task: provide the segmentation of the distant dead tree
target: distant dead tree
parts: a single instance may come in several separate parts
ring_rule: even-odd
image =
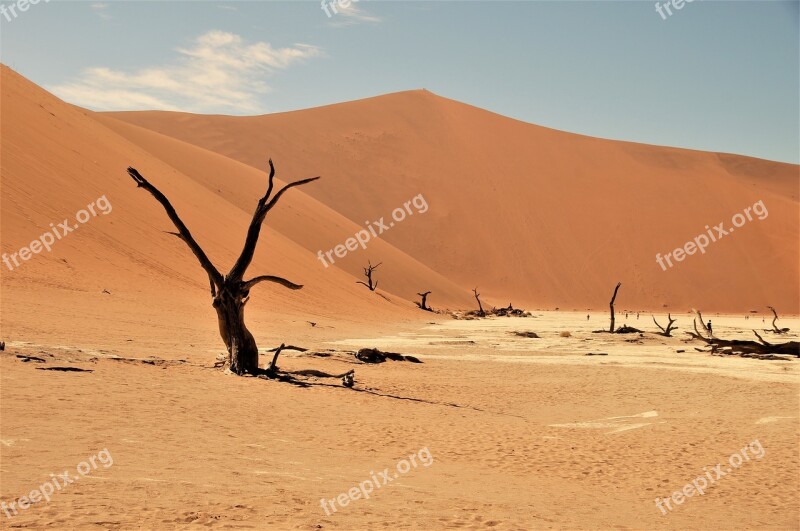
[[[368,261],[368,267],[362,268],[364,269],[364,273],[368,280],[368,284],[362,281],[358,281],[356,282],[362,284],[367,287],[374,292],[377,287],[378,283],[376,280],[373,285],[372,272],[379,267],[383,263],[380,263],[374,266],[371,265],[371,262]]]
[[[217,313],[220,333],[228,352],[227,366],[237,375],[258,373],[258,349],[253,335],[246,327],[244,317],[244,308],[249,299],[250,290],[261,282],[272,282],[294,290],[302,289],[301,285],[296,284],[280,277],[265,275],[244,280],[245,273],[252,261],[263,221],[268,213],[287,190],[320,179],[316,177],[296,181],[286,185],[273,195],[275,169],[271,158],[269,162],[270,170],[266,194],[259,200],[248,229],[243,250],[227,275],[223,276],[212,263],[180,218],[166,196],[150,183],[133,167],[128,167],[128,173],[140,188],[145,188],[162,206],[179,232],[169,232],[186,243],[198,260],[209,277],[212,304]]]
[[[702,328],[709,338],[713,338],[713,332],[705,322],[700,311],[693,308],[693,310],[696,314]],[[696,321],[695,319],[694,329],[697,333]]]
[[[777,334],[785,334],[789,332],[790,328],[780,328],[780,329],[776,326],[776,322],[778,319],[778,315],[774,307],[768,305],[768,307],[772,312],[774,316],[772,323],[773,329],[771,331]]]
[[[477,301],[479,306],[479,310],[478,315],[481,317],[485,317],[485,313],[482,307],[482,305],[479,297],[480,295],[477,291],[477,287],[472,290]]]
[[[663,327],[656,321],[655,316],[652,316],[654,321],[656,325],[661,331],[659,334],[666,337],[671,337],[671,331],[678,329],[672,325],[677,321],[671,318],[671,314],[668,314],[668,319],[669,321],[666,329]]]
[[[420,309],[431,312],[433,311],[431,308],[426,305],[426,300],[428,295],[431,294],[431,290],[426,292],[416,294],[421,297],[421,302],[416,303]]]
[[[614,303],[619,289],[621,285],[621,282],[618,282],[614,290],[613,295],[610,301],[610,325],[609,332],[614,333],[615,320]]]

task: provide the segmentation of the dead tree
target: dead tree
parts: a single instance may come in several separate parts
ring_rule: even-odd
[[[706,324],[702,315],[699,310],[693,309],[696,314],[701,326],[709,338],[713,338],[713,332]],[[697,333],[696,322],[695,322],[695,330]]]
[[[485,313],[482,307],[482,305],[479,297],[480,295],[477,291],[477,287],[472,290],[476,299],[478,303],[479,307],[478,315],[481,317],[485,317]]]
[[[278,276],[264,275],[245,280],[244,276],[253,259],[262,224],[269,211],[274,207],[285,192],[291,188],[304,185],[320,178],[314,177],[292,182],[273,194],[275,169],[271,159],[269,160],[270,171],[266,193],[258,202],[248,229],[244,246],[238,258],[229,272],[224,277],[212,263],[180,218],[166,196],[150,183],[133,167],[128,167],[128,173],[140,188],[145,188],[162,206],[179,232],[169,232],[186,243],[208,275],[213,306],[217,313],[220,334],[228,352],[227,365],[232,372],[239,375],[259,373],[257,344],[252,334],[245,325],[244,308],[249,299],[250,290],[261,282],[273,282],[295,291],[303,287]]]
[[[780,328],[780,329],[776,326],[776,322],[778,319],[778,315],[774,307],[768,305],[768,307],[772,312],[774,316],[772,323],[773,329],[771,331],[777,334],[785,334],[789,332],[790,328]]]
[[[421,302],[416,303],[420,309],[431,312],[433,311],[431,308],[427,306],[426,301],[428,295],[431,294],[431,290],[426,292],[416,294],[421,297]]]
[[[666,329],[663,327],[656,321],[655,316],[652,316],[655,324],[662,331],[657,334],[667,337],[671,337],[671,331],[678,329],[672,325],[677,321],[671,318],[671,314],[668,314],[668,318],[669,322]]]
[[[790,341],[785,343],[777,344],[767,343],[754,329],[753,332],[759,341],[741,340],[727,340],[716,338],[707,338],[702,336],[697,330],[695,320],[695,333],[685,332],[693,338],[702,341],[710,346],[712,354],[736,355],[744,357],[753,357],[763,359],[779,359],[778,355],[787,355],[800,357],[800,344],[796,341]]]
[[[372,272],[382,264],[380,263],[374,266],[371,265],[371,262],[368,261],[368,267],[364,268],[364,273],[368,280],[368,284],[362,281],[358,281],[356,282],[364,285],[374,292],[377,287],[378,283],[376,280],[373,285]]]
[[[610,301],[610,325],[609,332],[614,333],[615,320],[614,303],[619,289],[621,285],[621,282],[618,282],[613,293],[613,295]]]

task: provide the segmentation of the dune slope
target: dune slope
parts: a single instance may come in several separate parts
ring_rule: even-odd
[[[90,112],[64,103],[5,67],[2,71],[2,197],[1,201],[2,251],[9,263],[1,266],[3,340],[23,339],[33,343],[87,347],[180,355],[195,346],[221,351],[206,275],[186,246],[169,233],[174,229],[161,206],[126,175],[125,168],[133,164],[167,195],[193,234],[219,269],[226,272],[240,252],[253,207],[266,188],[267,173],[165,137],[154,143],[141,139],[141,146],[110,130]],[[405,273],[392,285],[400,295],[370,293],[349,274],[336,267],[325,268],[306,247],[323,240],[342,241],[360,228],[296,188],[287,193],[267,221],[249,275],[276,274],[306,286],[295,292],[270,283],[258,285],[248,306],[250,325],[261,347],[270,348],[294,327],[309,328],[308,322],[335,319],[369,322],[404,320],[420,313],[409,300],[419,285],[429,286],[452,305],[467,300],[469,294],[385,242],[376,241],[374,247]],[[58,230],[50,249],[28,255],[19,251],[52,230]],[[163,141],[172,150],[162,159],[148,148]],[[211,183],[210,174],[223,180]],[[143,137],[156,136],[146,130]],[[93,204],[94,216],[86,207]]]
[[[798,166],[738,156],[605,140],[557,131],[514,120],[422,91],[411,91],[313,109],[254,117],[206,116],[164,112],[109,113],[114,118],[162,133],[260,168],[266,152],[285,162],[290,174],[325,173],[327,180],[306,192],[356,223],[386,216],[420,193],[430,206],[425,214],[409,217],[381,237],[467,290],[477,285],[488,300],[538,307],[600,308],[606,305],[616,281],[624,282],[619,301],[623,307],[682,310],[692,307],[737,312],[774,305],[786,313],[798,313],[799,245]],[[752,219],[700,252],[660,267],[655,258],[684,245],[721,222],[730,230],[732,217],[762,200],[761,220],[750,211]]]

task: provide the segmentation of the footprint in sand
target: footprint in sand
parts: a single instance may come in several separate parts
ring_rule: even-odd
[[[648,411],[639,414],[624,416],[606,418],[589,421],[560,424],[552,424],[548,427],[587,429],[610,429],[605,433],[610,434],[622,432],[644,427],[653,424],[653,422],[634,422],[638,419],[653,418],[658,416],[657,411]]]

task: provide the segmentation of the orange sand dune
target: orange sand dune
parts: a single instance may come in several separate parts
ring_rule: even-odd
[[[194,344],[219,351],[221,343],[214,330],[215,314],[211,307],[207,277],[185,245],[167,232],[175,230],[160,205],[129,178],[124,169],[133,164],[167,195],[216,266],[225,272],[239,255],[253,207],[266,188],[267,174],[207,151],[141,130],[140,146],[107,128],[95,114],[64,103],[3,66],[2,73],[2,253],[12,255],[65,219],[80,227],[54,243],[50,252],[43,251],[11,270],[2,263],[3,338],[24,338],[28,342],[113,348],[129,345],[139,353],[147,346],[162,354],[165,347],[177,355]],[[317,322],[332,318],[363,321],[403,320],[419,312],[410,300],[421,286],[436,292],[438,304],[464,305],[469,302],[469,294],[387,243],[376,239],[358,258],[387,261],[377,276],[384,272],[394,295],[382,296],[356,284],[356,278],[335,267],[326,268],[306,249],[325,242],[341,243],[361,228],[299,190],[289,191],[269,218],[249,274],[278,274],[306,286],[296,292],[271,284],[260,284],[248,308],[256,340],[266,348],[281,340],[275,329],[309,328],[306,319]],[[103,196],[111,208],[82,224],[76,223],[76,213]],[[277,158],[280,178],[301,178]],[[159,144],[171,148],[160,159]]]
[[[112,117],[178,138],[261,169],[266,151],[285,163],[289,175],[326,174],[326,181],[305,191],[356,223],[388,215],[410,197],[423,193],[431,209],[418,219],[411,218],[384,235],[385,240],[466,289],[479,285],[484,296],[496,303],[538,307],[601,308],[606,304],[616,281],[624,282],[619,301],[623,307],[682,310],[692,307],[721,311],[741,312],[773,304],[786,313],[800,312],[798,166],[738,156],[605,140],[557,131],[517,121],[422,91],[405,92],[307,110],[254,117],[206,116],[164,112],[109,113]],[[656,263],[656,253],[665,255],[723,221],[729,229],[732,216],[762,200],[768,212],[766,219],[749,221],[735,232],[708,246],[704,254],[693,254],[665,271]],[[112,125],[114,129],[138,142],[137,138]],[[355,272],[356,264],[343,264],[348,271]]]
[[[594,334],[609,321],[605,304],[615,281],[624,281],[618,305],[742,310],[773,303],[783,313],[798,312],[798,167],[739,157],[597,140],[520,123],[419,91],[317,109],[255,118],[210,117],[160,113],[98,114],[66,104],[3,66],[0,72],[2,135],[0,166],[0,251],[8,258],[59,223],[79,227],[12,270],[0,263],[0,338],[8,344],[0,356],[0,520],[8,527],[71,529],[172,529],[195,523],[211,528],[292,529],[796,529],[798,524],[798,361],[712,356],[684,338],[691,318],[674,311],[680,331],[676,336]],[[222,348],[205,274],[174,230],[161,206],[124,173],[133,164],[168,196],[199,242],[222,271],[235,261],[258,197],[265,192],[267,156],[275,158],[281,182],[320,174],[324,179],[288,193],[268,218],[249,274],[278,274],[306,286],[298,292],[265,282],[253,290],[246,319],[262,351],[285,341],[311,350],[281,354],[280,369],[302,383],[230,375],[212,365]],[[419,289],[433,290],[432,306],[472,307],[470,289],[477,284],[490,304],[602,308],[597,312],[538,312],[526,319],[458,320],[417,310],[410,300]],[[770,213],[664,273],[653,259],[760,199]],[[327,269],[316,256],[420,194],[429,206]],[[665,508],[659,507],[716,464],[731,463],[749,446],[752,455],[708,489]],[[714,330],[723,337],[745,339],[769,321],[714,315]],[[418,356],[422,363],[361,364],[352,351],[369,346]],[[81,473],[45,502],[30,495],[63,471]],[[356,499],[352,489],[380,471],[397,472],[367,499]],[[355,283],[366,260],[381,261],[377,294]],[[618,322],[655,331],[648,315],[619,313]],[[113,458],[85,475],[80,466],[102,452]],[[799,319],[785,317],[786,340],[798,340]],[[353,388],[344,388],[334,376],[354,370]],[[91,204],[97,211],[81,224],[76,215]],[[406,458],[430,457],[404,472]]]

